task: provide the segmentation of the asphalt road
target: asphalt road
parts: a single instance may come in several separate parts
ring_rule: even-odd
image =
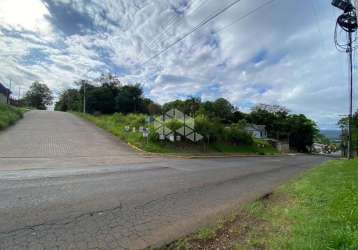
[[[12,128],[0,134],[0,249],[141,249],[150,246],[158,246],[190,232],[208,223],[241,204],[255,199],[271,191],[279,185],[301,172],[324,161],[322,157],[301,155],[278,157],[259,157],[193,160],[161,158],[149,158],[133,152],[126,146],[96,127],[69,114],[33,111],[27,114],[25,118]]]

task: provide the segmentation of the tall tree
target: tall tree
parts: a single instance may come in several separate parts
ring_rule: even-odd
[[[52,103],[53,98],[51,90],[50,90],[46,84],[43,84],[37,81],[35,81],[30,87],[29,91],[25,94],[24,100],[27,105],[34,108],[42,110],[46,110],[46,106],[51,105]]]
[[[352,118],[352,125],[351,123],[352,131],[352,150],[358,153],[358,109],[354,114]],[[345,152],[347,151],[348,139],[348,118],[346,117],[347,118],[342,118],[338,123],[339,127],[341,128],[342,132],[341,139],[342,137],[341,146],[342,150]]]
[[[77,89],[69,89],[65,91],[64,91],[59,98],[59,100],[56,104],[55,106],[55,110],[62,111],[82,111],[83,103],[81,95]]]
[[[115,103],[116,111],[123,113],[129,113],[133,112],[135,113],[141,111],[141,108],[143,104],[143,91],[142,87],[138,84],[134,85],[128,85],[121,87],[118,94],[115,99]]]
[[[309,151],[314,141],[314,138],[318,136],[319,131],[316,124],[305,116],[301,114],[302,115],[291,115],[288,117],[289,131],[289,139],[290,147],[295,149],[300,152],[305,152]]]
[[[230,123],[233,117],[233,113],[235,112],[235,108],[234,107],[229,101],[224,98],[219,98],[213,102],[209,101],[203,102],[198,112],[200,114],[207,116],[211,119],[219,119],[221,122],[226,123]]]

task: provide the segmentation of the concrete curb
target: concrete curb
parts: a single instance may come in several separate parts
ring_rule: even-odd
[[[250,157],[279,157],[284,156],[291,155],[293,154],[281,154],[271,155],[241,154],[232,154],[212,155],[182,155],[172,154],[168,153],[168,154],[148,152],[130,143],[127,143],[129,147],[130,147],[134,150],[143,154],[147,157],[160,157],[184,159],[212,159],[229,158]]]

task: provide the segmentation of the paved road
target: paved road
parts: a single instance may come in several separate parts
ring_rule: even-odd
[[[45,112],[30,112],[20,123],[0,135],[0,249],[140,249],[150,246],[157,246],[192,231],[245,202],[252,200],[268,192],[293,176],[313,166],[322,162],[325,158],[301,155],[280,157],[185,160],[158,158],[147,158],[130,151],[125,144],[121,144],[104,132],[70,114]]]
[[[25,114],[25,118],[17,124],[4,132],[0,132],[0,169],[29,168],[57,167],[76,166],[94,166],[128,162],[139,162],[146,159],[142,157],[138,159],[138,154],[134,153],[125,143],[122,143],[112,136],[88,122],[68,113],[58,112],[36,111],[31,111]]]

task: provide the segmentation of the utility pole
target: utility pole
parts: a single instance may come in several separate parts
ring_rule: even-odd
[[[352,121],[353,109],[352,105],[353,93],[353,61],[352,55],[353,51],[352,42],[352,32],[349,32],[348,35],[349,42],[348,43],[348,47],[347,51],[349,59],[349,108],[348,127],[348,152],[347,156],[349,160],[352,159]]]
[[[86,113],[86,81],[84,80],[82,80],[83,86],[83,91],[84,95],[83,100],[83,113]]]
[[[356,32],[358,27],[357,9],[353,5],[351,0],[333,0],[332,3],[333,6],[343,10],[344,13],[339,16],[337,20],[337,25],[341,26],[341,29],[348,33],[348,43],[340,44],[337,40],[337,28],[335,31],[335,43],[337,48],[342,51],[346,52],[348,54],[348,58],[349,64],[348,62],[349,94],[349,104],[348,127],[347,158],[352,160],[352,121],[353,109],[352,105],[353,99],[353,56],[352,56],[354,48],[352,38],[352,33]],[[354,1],[357,3],[357,0]]]
[[[8,93],[7,98],[7,104],[10,104],[10,99],[11,91],[12,83],[12,79],[8,79],[10,80]]]
[[[21,98],[21,86],[19,86],[18,99],[19,101]]]

